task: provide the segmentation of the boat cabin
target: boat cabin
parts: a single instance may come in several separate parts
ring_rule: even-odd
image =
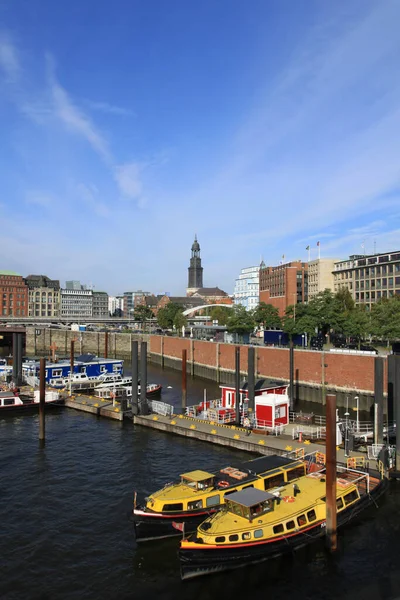
[[[0,392],[0,407],[13,406],[18,406],[23,404],[22,400],[12,392],[10,391],[6,391],[4,392]]]
[[[91,354],[84,354],[75,358],[73,372],[75,380],[77,374],[84,379],[92,377],[98,377],[103,374],[109,373],[122,374],[123,370],[123,360],[110,359],[106,358],[100,358]],[[61,360],[56,363],[50,363],[46,364],[46,383],[50,384],[62,378],[70,377],[71,365],[69,360]],[[39,373],[40,365],[39,361],[24,361],[22,368],[24,376],[32,376],[39,377]]]
[[[193,489],[198,491],[213,487],[215,478],[213,474],[200,470],[197,470],[187,473],[181,475],[181,483]]]
[[[229,495],[229,499],[226,499],[226,506],[228,511],[251,522],[254,519],[269,512],[272,512],[274,508],[274,501],[276,501],[276,496],[268,492],[266,492],[253,488],[247,488]]]

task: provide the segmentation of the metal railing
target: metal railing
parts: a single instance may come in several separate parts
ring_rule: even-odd
[[[163,416],[172,416],[174,412],[174,408],[173,406],[163,402],[155,400],[147,400],[147,403],[151,412],[157,414],[159,414]]]

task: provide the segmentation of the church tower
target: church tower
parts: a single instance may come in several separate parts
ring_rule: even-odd
[[[199,289],[203,287],[203,269],[201,265],[200,250],[200,246],[197,240],[197,236],[195,235],[194,243],[192,245],[191,250],[191,254],[190,265],[188,269],[188,286],[186,291],[187,295],[191,295]]]

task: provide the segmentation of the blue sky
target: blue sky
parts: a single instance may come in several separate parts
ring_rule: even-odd
[[[375,1],[265,0],[204,0],[200,3],[183,0],[91,0],[66,2],[18,0],[4,0],[0,6],[0,216],[2,240],[0,267],[24,274],[41,273],[60,280],[77,279],[113,294],[136,289],[184,295],[191,247],[195,232],[200,243],[205,286],[217,285],[231,294],[241,268],[258,264],[261,256],[267,264],[276,265],[282,258],[307,260],[306,246],[311,245],[311,257],[316,259],[319,239],[322,257],[344,258],[353,253],[400,249],[400,34],[400,2],[396,0]]]

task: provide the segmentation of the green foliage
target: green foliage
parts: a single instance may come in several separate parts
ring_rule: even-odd
[[[229,332],[233,333],[237,333],[242,336],[245,333],[249,333],[253,331],[255,327],[255,322],[251,312],[247,311],[245,307],[241,305],[235,305],[230,311],[229,317],[227,323],[227,328]]]
[[[362,307],[355,307],[352,311],[347,314],[344,322],[344,326],[342,332],[347,336],[355,337],[360,345],[361,340],[368,336],[371,331],[371,317],[369,313]]]
[[[151,309],[145,305],[140,305],[136,307],[135,307],[133,315],[134,319],[138,321],[145,322],[146,320],[154,318],[154,315]]]
[[[209,312],[209,316],[214,320],[218,320],[218,325],[225,326],[227,323],[229,318],[230,312],[233,309],[222,307],[224,306],[220,306],[216,307],[212,307]]]
[[[371,313],[371,331],[374,335],[390,342],[400,339],[400,297],[397,295],[389,299],[383,299],[373,306]]]
[[[178,311],[177,311],[174,317],[173,322],[174,327],[177,329],[179,336],[181,332],[183,326],[187,327],[187,320],[186,316],[184,316],[182,311],[180,310]]]
[[[166,306],[160,309],[157,314],[157,321],[160,327],[164,329],[169,329],[173,327],[175,315],[179,312],[183,312],[182,307],[175,303],[169,302]]]
[[[253,313],[253,317],[255,321],[258,325],[263,324],[265,329],[281,328],[282,324],[281,320],[279,316],[279,310],[271,304],[267,304],[264,302],[260,302],[258,306]]]

